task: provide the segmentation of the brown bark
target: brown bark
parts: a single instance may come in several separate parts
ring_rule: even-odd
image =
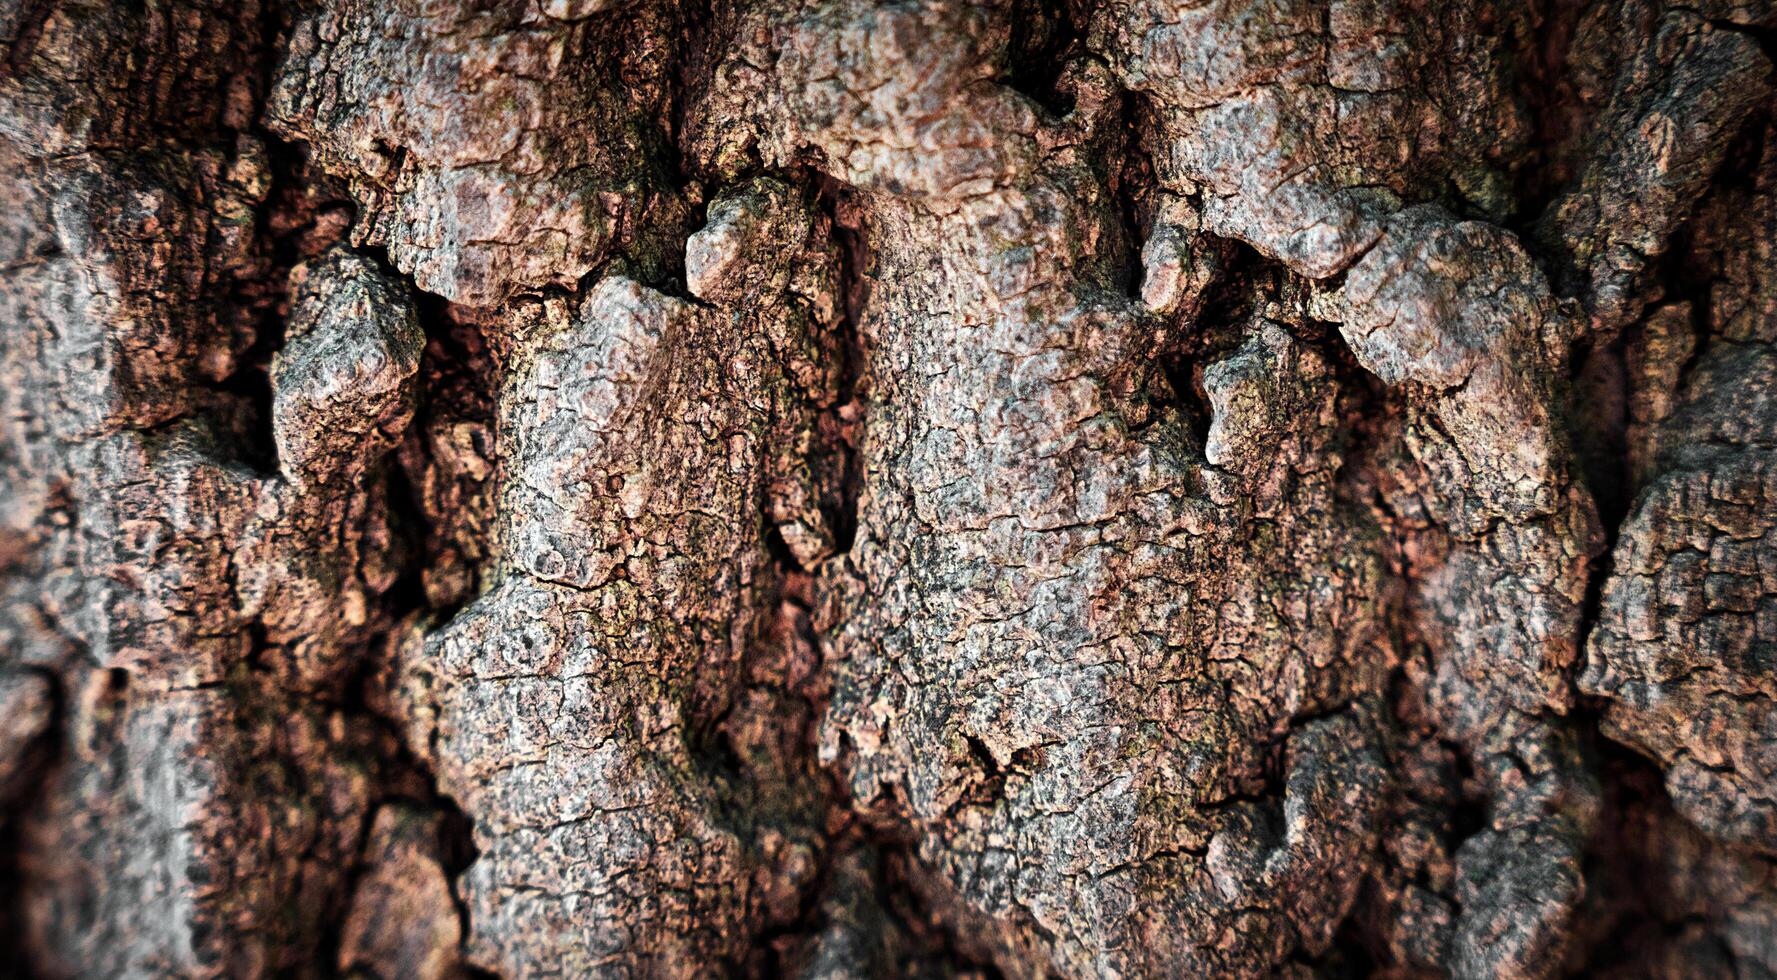
[[[896,0],[254,0],[0,0],[0,928],[25,973],[47,976],[1260,976],[1768,976],[1777,969],[1777,9],[1763,0]]]

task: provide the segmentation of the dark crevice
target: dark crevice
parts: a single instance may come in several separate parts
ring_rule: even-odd
[[[270,358],[282,342],[281,332],[261,331],[257,340],[242,356],[237,370],[217,385],[216,390],[230,396],[232,439],[227,447],[233,460],[261,477],[268,477],[278,472],[273,427],[273,393],[269,372]]]
[[[466,873],[479,857],[479,850],[473,839],[473,822],[451,797],[435,791],[430,801],[440,814],[439,830],[437,843],[457,919],[462,929],[465,946],[470,936],[471,914],[459,883],[461,876]],[[491,971],[459,962],[458,969],[464,978],[493,978],[498,975]]]
[[[1390,462],[1383,457],[1392,426],[1405,409],[1401,397],[1361,364],[1336,323],[1308,319],[1292,328],[1292,335],[1315,350],[1327,365],[1336,385],[1338,429],[1330,450],[1338,453],[1340,462],[1333,482],[1348,503],[1385,512],[1387,508],[1373,475],[1386,469]]]
[[[1092,6],[1077,0],[1015,0],[1008,15],[1011,32],[1005,59],[1005,83],[1043,107],[1058,119],[1073,109],[1073,100],[1058,83],[1067,64],[1085,51],[1085,37]]]
[[[215,385],[217,391],[231,397],[229,429],[234,436],[231,448],[240,462],[267,477],[278,470],[272,428],[273,393],[270,376],[271,358],[284,346],[286,321],[290,311],[290,276],[296,266],[317,256],[342,235],[352,206],[326,179],[313,173],[301,148],[261,132],[271,166],[271,188],[256,212],[263,275],[235,282],[220,308],[239,311],[248,328],[248,343],[234,356],[235,371]],[[339,215],[330,225],[323,225],[322,214]],[[329,235],[327,226],[338,230]]]
[[[710,50],[710,42],[716,35],[711,26],[717,21],[713,0],[688,0],[678,6],[678,14],[682,19],[679,25],[668,78],[670,106],[668,116],[670,128],[667,141],[671,145],[673,169],[677,178],[674,186],[687,190],[694,182],[682,149],[691,127],[689,94],[711,83],[718,53]],[[691,224],[692,228],[701,227],[703,217],[700,213]]]
[[[380,761],[387,785],[400,787],[423,807],[439,816],[436,855],[444,872],[465,948],[471,934],[471,916],[458,881],[479,856],[473,837],[473,823],[453,798],[443,792],[431,767],[413,751],[398,720],[387,717],[378,706],[392,693],[375,689],[388,675],[379,673],[392,651],[395,629],[414,615],[424,615],[424,622],[443,622],[474,595],[485,571],[477,560],[488,556],[458,554],[434,520],[422,488],[425,468],[433,463],[425,431],[432,421],[446,418],[481,426],[492,438],[494,369],[479,330],[450,316],[451,305],[408,284],[419,322],[428,339],[420,370],[420,401],[401,445],[386,462],[384,495],[402,552],[399,575],[381,599],[390,628],[380,639],[386,650],[382,663],[370,656],[361,658],[359,675],[348,687],[352,701],[349,712],[368,721],[384,735],[380,743],[393,750]],[[445,553],[469,578],[459,587],[442,589],[427,582],[424,572],[442,567]],[[473,505],[442,516],[483,530],[491,514],[468,514]],[[492,975],[459,962],[458,975],[466,978]],[[373,821],[379,801],[371,802],[365,821]],[[485,447],[491,463],[493,446]]]
[[[759,945],[764,954],[735,975],[754,977],[802,976],[818,954],[840,952],[849,966],[873,976],[969,976],[987,980],[1001,980],[1003,974],[990,960],[978,954],[942,913],[928,901],[914,879],[913,843],[889,830],[853,823],[832,837],[816,886],[809,891],[801,915],[794,923],[768,931]]]
[[[285,327],[292,306],[291,277],[297,266],[316,258],[344,238],[353,210],[345,195],[328,179],[312,171],[303,149],[262,133],[272,161],[272,187],[257,216],[267,273],[239,305],[254,310],[252,342],[240,358],[238,371],[224,384],[251,407],[251,461],[265,474],[277,471],[272,437],[270,362],[285,341]],[[369,638],[347,658],[348,673],[307,694],[283,690],[265,656],[275,649],[262,622],[248,622],[249,652],[232,698],[243,714],[264,715],[263,723],[275,728],[274,716],[293,710],[334,712],[346,719],[347,731],[386,730],[389,724],[378,715],[365,690],[374,667],[369,651],[380,637]],[[318,847],[331,834],[346,834],[353,859],[346,867],[325,867],[321,853],[305,853],[298,862],[299,876],[335,876],[320,884],[329,897],[322,907],[305,910],[315,934],[311,963],[328,971],[337,964],[354,892],[365,869],[363,856],[380,799],[368,799],[355,827],[317,827],[310,847]],[[433,795],[430,776],[413,763],[397,733],[386,735],[380,748],[351,740],[334,748],[348,758],[356,756],[376,773],[381,786],[420,785],[422,794]],[[317,800],[321,791],[309,769],[317,760],[300,758],[282,744],[254,770],[270,781],[258,794],[268,799]],[[390,627],[419,606],[416,565],[409,554],[392,589],[376,600]],[[412,515],[403,511],[407,476],[392,458],[371,472],[381,475],[380,495],[390,506],[397,536],[407,531]],[[388,271],[387,255],[361,248]]]
[[[964,738],[968,753],[969,765],[965,767],[974,769],[974,777],[968,780],[959,804],[992,808],[1003,799],[1007,773],[979,738],[967,733]]]
[[[850,196],[853,192],[843,183],[815,173],[818,207],[828,220],[838,259],[838,287],[842,301],[840,322],[836,325],[837,355],[841,358],[840,383],[831,408],[823,412],[817,423],[823,451],[829,455],[828,466],[838,469],[838,493],[821,503],[822,515],[833,534],[837,553],[843,555],[853,548],[858,528],[858,503],[863,481],[863,460],[860,443],[869,397],[865,376],[867,357],[861,326],[870,300],[873,260],[865,232]]]
[[[1627,428],[1628,394],[1624,360],[1627,332],[1622,332],[1608,344],[1589,347],[1574,357],[1573,375],[1568,384],[1570,411],[1565,414],[1580,476],[1590,490],[1607,533],[1612,533],[1627,512],[1632,494],[1628,464]]]
[[[836,885],[836,862],[847,847],[856,846],[848,841],[855,836],[855,829],[849,826],[844,833],[828,835],[818,855],[818,867],[811,882],[801,895],[797,913],[788,921],[769,924],[755,936],[745,961],[731,966],[731,975],[750,977],[778,977],[795,975],[799,960],[805,956],[813,938],[827,925],[828,918],[821,905],[831,894]]]
[[[896,842],[885,854],[879,899],[894,921],[908,932],[925,952],[925,958],[951,975],[972,974],[983,980],[1004,980],[1004,974],[980,946],[979,937],[962,935],[957,924],[929,901],[913,879],[917,860],[911,842]]]
[[[365,810],[360,819],[350,851],[352,858],[350,864],[343,869],[336,869],[341,878],[337,888],[337,901],[331,903],[322,913],[320,933],[314,965],[329,969],[336,969],[343,958],[344,934],[353,901],[363,877],[369,868],[366,860],[379,804],[373,801]],[[311,862],[304,860],[305,866]]]
[[[1580,113],[1578,93],[1573,88],[1568,61],[1585,6],[1559,0],[1536,0],[1529,9],[1530,36],[1513,39],[1520,51],[1517,94],[1530,118],[1533,134],[1528,157],[1515,168],[1516,217],[1521,221],[1535,220],[1577,175],[1578,156],[1593,121]],[[1515,229],[1528,238],[1527,229]]]
[[[1632,975],[1697,920],[1673,914],[1683,903],[1671,893],[1672,876],[1661,852],[1682,837],[1701,843],[1701,836],[1675,810],[1665,788],[1663,776],[1655,763],[1597,733],[1597,716],[1588,711],[1582,727],[1589,734],[1587,749],[1603,790],[1601,816],[1584,852],[1582,869],[1587,885],[1585,904],[1576,916],[1577,927],[1561,974],[1568,976],[1611,975],[1620,970]]]
[[[766,623],[737,671],[740,691],[762,691],[776,705],[773,721],[788,752],[778,763],[750,764],[733,745],[727,728],[749,722],[733,716],[741,696],[731,697],[719,715],[687,730],[696,733],[692,745],[704,770],[728,788],[729,823],[746,839],[752,828],[769,826],[809,841],[815,852],[816,871],[800,892],[798,911],[787,921],[768,921],[740,962],[729,963],[729,973],[739,976],[783,976],[827,923],[823,905],[834,886],[836,861],[861,840],[838,773],[819,764],[814,747],[829,685],[823,641],[813,622],[819,571],[802,567],[778,530],[767,523],[764,543],[776,586],[761,605]],[[811,169],[795,173],[796,183],[812,189],[817,209],[827,223],[837,263],[838,322],[831,325],[831,354],[840,360],[836,389],[820,401],[810,464],[821,490],[817,504],[840,556],[852,548],[857,532],[857,501],[863,477],[858,441],[867,397],[864,378],[866,354],[859,326],[869,301],[871,254],[848,187]]]
[[[341,889],[342,901],[327,917],[318,960],[330,967],[339,961],[346,920],[359,879],[368,868],[366,858],[372,828],[381,806],[403,802],[438,816],[435,855],[449,885],[453,911],[461,927],[464,946],[469,941],[471,917],[457,881],[480,856],[473,839],[473,824],[453,798],[441,790],[432,769],[408,748],[401,726],[375,708],[367,691],[372,679],[367,675],[351,686],[349,702],[339,707],[344,714],[369,726],[377,736],[373,743],[383,749],[373,761],[380,791],[366,802],[354,853],[357,857]],[[485,971],[471,970],[459,963],[462,976],[486,976]]]
[[[384,248],[358,245],[353,251],[376,262],[382,273],[405,284],[428,342],[420,366],[418,403],[401,444],[371,470],[365,490],[386,506],[396,573],[392,584],[375,599],[374,630],[346,655],[347,673],[313,696],[316,705],[339,715],[357,736],[335,749],[375,773],[374,789],[353,832],[353,861],[349,866],[330,870],[341,876],[336,902],[319,911],[320,941],[313,961],[328,971],[339,962],[345,930],[359,880],[368,869],[366,850],[379,807],[401,800],[438,815],[440,823],[435,855],[444,871],[465,945],[469,938],[470,918],[456,881],[477,857],[471,823],[454,800],[440,790],[435,772],[408,745],[401,723],[384,712],[391,692],[380,688],[391,676],[392,645],[401,627],[417,615],[437,622],[471,598],[479,567],[469,568],[469,588],[438,603],[423,574],[440,566],[441,534],[421,490],[430,453],[425,436],[426,424],[440,417],[480,422],[491,433],[494,366],[478,332],[457,322],[448,303],[415,287],[411,278],[394,269]],[[347,204],[323,177],[320,193],[293,180],[285,202],[268,222],[284,230],[274,240],[281,279],[298,263],[312,260],[343,239],[348,222],[319,220]],[[266,649],[263,625],[254,622],[255,649]],[[285,766],[292,775],[302,774],[302,760],[290,759]],[[279,325],[290,310],[287,295],[278,303]],[[458,977],[486,975],[458,964]],[[294,146],[289,157],[300,166],[307,166]],[[474,521],[461,510],[449,517]]]
[[[1707,325],[1714,302],[1713,289],[1719,283],[1721,261],[1726,257],[1718,249],[1735,247],[1730,243],[1711,238],[1721,229],[1699,226],[1698,219],[1703,216],[1722,216],[1712,206],[1720,206],[1731,212],[1741,207],[1756,207],[1760,197],[1777,189],[1760,185],[1777,176],[1763,167],[1764,158],[1774,150],[1766,145],[1777,117],[1777,110],[1754,115],[1731,143],[1704,196],[1698,200],[1689,218],[1675,230],[1674,234],[1651,278],[1662,300],[1691,303],[1696,346],[1679,379],[1677,391],[1681,396],[1689,390],[1692,367],[1706,360],[1716,338]]]
[[[25,940],[21,894],[23,885],[21,861],[26,810],[36,801],[42,800],[64,756],[68,753],[68,695],[57,672],[42,667],[15,668],[42,678],[49,695],[49,717],[43,733],[24,748],[9,779],[0,789],[6,794],[0,801],[0,948],[17,951],[22,961],[31,947]],[[109,679],[120,698],[127,683],[127,674],[116,670]],[[22,977],[44,975],[27,961],[14,964]]]
[[[1715,230],[1697,228],[1696,219],[1715,197],[1755,199],[1759,191],[1757,177],[1766,131],[1765,119],[1756,117],[1735,139],[1711,182],[1709,194],[1698,202],[1691,218],[1681,225],[1648,273],[1650,299],[1637,322],[1613,336],[1607,344],[1586,347],[1575,357],[1568,424],[1583,478],[1597,506],[1602,536],[1598,554],[1590,564],[1579,638],[1582,653],[1601,612],[1604,587],[1609,578],[1620,533],[1642,491],[1629,467],[1627,400],[1633,394],[1626,368],[1627,348],[1650,313],[1663,303],[1689,303],[1694,348],[1679,372],[1674,397],[1681,400],[1689,388],[1692,369],[1706,358],[1714,338],[1707,325],[1717,273],[1707,248],[1697,241],[1699,233]],[[1603,372],[1614,374],[1615,387],[1587,376]]]
[[[419,370],[419,395],[415,414],[391,460],[391,484],[388,495],[395,529],[409,541],[413,562],[402,570],[401,583],[412,594],[402,599],[411,608],[427,608],[442,622],[481,592],[492,569],[493,483],[497,452],[496,404],[500,370],[498,355],[477,319],[453,316],[455,308],[441,298],[414,289],[416,317],[427,339]],[[434,439],[444,440],[464,457],[448,463],[437,458]]]
[[[340,696],[327,706],[366,731],[364,763],[376,774],[374,794],[366,800],[352,853],[357,857],[345,870],[338,905],[325,911],[318,961],[330,968],[341,959],[342,942],[358,881],[367,869],[367,850],[377,812],[386,804],[404,802],[438,815],[439,827],[434,854],[444,872],[465,945],[469,938],[470,917],[456,882],[479,855],[472,839],[473,825],[455,801],[440,789],[435,772],[409,747],[402,723],[383,712],[389,692],[380,689],[396,631],[410,616],[427,608],[412,550],[420,545],[410,540],[409,553],[395,584],[379,598],[387,628],[353,659],[353,675],[340,685]],[[404,479],[399,466],[388,467],[390,505],[399,511],[400,486]]]
[[[217,303],[217,316],[229,313],[248,335],[229,338],[228,343],[235,348],[234,372],[213,386],[233,403],[226,410],[234,440],[232,447],[240,462],[267,477],[277,471],[275,443],[272,434],[272,391],[269,374],[272,355],[283,346],[285,321],[289,311],[289,279],[292,268],[319,251],[312,242],[316,226],[315,189],[328,183],[310,169],[304,149],[281,139],[257,122],[244,135],[264,147],[270,169],[267,196],[254,209],[254,227],[258,230],[256,275],[231,281]],[[266,3],[258,11],[253,44],[252,95],[255,106],[262,106],[272,87],[278,58],[276,41],[288,28],[288,10],[284,4]],[[342,208],[352,207],[342,192],[332,196]]]
[[[1244,340],[1247,327],[1263,301],[1291,276],[1282,264],[1237,241],[1206,235],[1217,247],[1221,255],[1221,272],[1205,292],[1200,309],[1185,329],[1174,331],[1166,348],[1158,352],[1162,374],[1170,389],[1161,401],[1175,407],[1188,426],[1197,447],[1205,444],[1213,415],[1203,380],[1204,369],[1234,352]]]
[[[1124,123],[1117,133],[1123,144],[1116,156],[1123,164],[1106,174],[1106,183],[1115,208],[1114,217],[1118,220],[1121,239],[1106,250],[1116,257],[1118,274],[1117,290],[1136,304],[1140,302],[1144,276],[1141,255],[1146,240],[1154,232],[1157,187],[1158,183],[1151,160],[1143,146],[1140,134],[1149,126],[1139,118],[1145,103],[1132,94],[1123,93],[1121,117]]]

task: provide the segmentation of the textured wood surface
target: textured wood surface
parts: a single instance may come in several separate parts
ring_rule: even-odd
[[[22,975],[470,977],[1777,976],[1777,7],[1763,0],[0,0],[0,945]]]

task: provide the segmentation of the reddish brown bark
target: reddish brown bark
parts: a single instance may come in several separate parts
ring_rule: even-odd
[[[633,2],[619,0],[0,1],[0,925],[28,971],[46,976],[1043,975],[1764,976],[1777,964],[1777,144],[1771,4],[1728,0],[1128,0]]]

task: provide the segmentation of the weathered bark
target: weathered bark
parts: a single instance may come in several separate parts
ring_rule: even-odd
[[[1766,0],[745,0],[0,0],[0,930],[26,972],[48,976],[758,976],[1777,975],[1777,8]]]

